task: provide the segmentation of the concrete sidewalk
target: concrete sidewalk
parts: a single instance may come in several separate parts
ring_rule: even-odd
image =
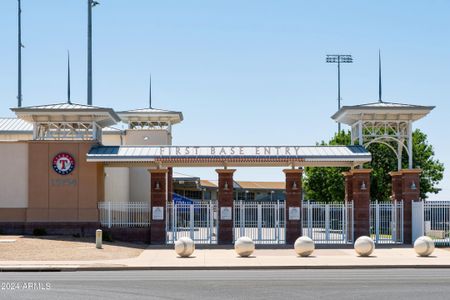
[[[247,258],[238,257],[232,249],[208,249],[196,250],[191,258],[178,258],[173,250],[163,249],[149,249],[144,250],[140,255],[134,258],[111,260],[67,261],[0,261],[0,271],[23,270],[47,271],[56,270],[96,270],[137,269],[229,269],[300,268],[407,268],[450,268],[450,248],[437,248],[432,256],[425,258],[417,256],[412,248],[388,248],[376,249],[371,257],[357,257],[353,249],[318,249],[308,258],[298,257],[292,249],[257,249],[251,257]]]

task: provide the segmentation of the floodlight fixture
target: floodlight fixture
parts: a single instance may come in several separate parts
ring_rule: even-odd
[[[340,64],[343,63],[353,63],[353,59],[352,55],[332,54],[328,54],[326,57],[326,63],[336,63],[338,67],[338,111],[341,107],[340,84]],[[341,125],[339,122],[338,124],[338,131],[339,133],[341,129]]]

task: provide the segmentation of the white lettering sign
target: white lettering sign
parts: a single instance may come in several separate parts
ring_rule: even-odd
[[[289,207],[289,220],[300,220],[300,207]]]
[[[220,212],[220,219],[223,220],[232,220],[232,207],[221,207]]]
[[[148,151],[146,155],[158,157],[237,157],[259,157],[264,156],[279,157],[287,157],[298,158],[299,156],[310,155],[310,151],[298,146],[211,146],[207,147],[195,146],[163,146],[161,147],[150,147],[146,148]]]
[[[155,206],[153,207],[152,208],[152,219],[155,220],[164,220],[164,207],[160,206]]]

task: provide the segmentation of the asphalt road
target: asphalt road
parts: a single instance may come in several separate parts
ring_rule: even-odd
[[[450,299],[450,269],[357,269],[355,270],[227,270],[205,271],[99,271],[24,273],[0,273],[0,298],[5,299],[171,299],[259,299],[422,299]]]

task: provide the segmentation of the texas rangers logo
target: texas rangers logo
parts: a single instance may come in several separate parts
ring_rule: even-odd
[[[69,154],[65,153],[58,153],[53,159],[53,168],[57,173],[61,175],[65,175],[70,174],[73,170],[75,166],[75,161],[73,157]]]

